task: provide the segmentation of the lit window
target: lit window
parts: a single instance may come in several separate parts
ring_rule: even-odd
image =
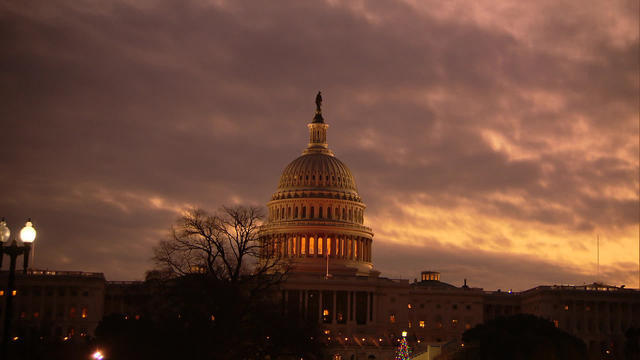
[[[328,335],[329,333],[330,335],[330,331],[331,330],[328,329],[324,330],[324,334]]]
[[[17,294],[17,290],[13,290],[12,292],[12,296],[16,296]]]
[[[71,307],[69,311],[69,317],[71,318],[75,318],[76,314],[76,309],[75,307]]]
[[[568,311],[569,310],[569,306],[567,305],[565,305],[564,308],[565,311]]]
[[[323,316],[329,316],[329,311],[328,309],[324,309],[323,312]]]
[[[425,321],[421,320],[420,322],[419,320],[419,326],[420,328],[424,328],[425,326]]]
[[[395,323],[396,319],[395,320],[395,315],[393,314],[392,313],[389,317],[389,322],[391,323]]]
[[[210,318],[211,321],[215,321],[215,316],[213,315],[211,315]]]
[[[453,319],[452,322],[452,327],[454,327],[454,329],[457,325],[458,321],[457,319]]]
[[[83,307],[81,311],[81,316],[84,320],[85,319],[87,318],[88,310],[86,307]]]
[[[410,322],[408,322],[408,328],[411,328],[412,327],[412,323]]]
[[[411,310],[412,306],[409,302],[408,307],[409,310],[410,308]]]
[[[2,290],[0,290],[0,296],[4,296],[4,291]]]
[[[554,325],[557,329],[559,326],[559,321],[557,320],[553,320]]]

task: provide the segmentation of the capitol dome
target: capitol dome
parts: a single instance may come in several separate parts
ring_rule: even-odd
[[[364,226],[364,211],[366,207],[358,194],[355,180],[349,168],[330,151],[327,144],[326,136],[329,125],[324,122],[321,110],[321,99],[318,95],[316,114],[312,122],[308,124],[309,132],[309,144],[301,155],[286,166],[282,174],[276,191],[267,205],[268,211],[268,220],[261,228],[259,237],[263,245],[263,258],[289,258],[295,271],[367,275],[372,271],[371,250],[373,233],[370,228]]]
[[[348,167],[341,161],[332,155],[323,153],[306,153],[292,161],[284,170],[280,179],[278,190],[283,191],[308,188],[309,189],[318,188],[329,189],[357,194],[357,190],[355,181]]]

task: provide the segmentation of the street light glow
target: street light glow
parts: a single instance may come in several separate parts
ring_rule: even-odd
[[[92,359],[97,360],[103,360],[104,358],[104,356],[101,351],[97,350],[92,355]]]
[[[7,242],[9,240],[10,236],[10,230],[7,225],[5,219],[4,221],[4,217],[0,222],[0,241],[3,243]]]
[[[25,243],[32,243],[35,239],[36,235],[36,231],[33,226],[32,222],[29,219],[21,230],[20,232],[20,236],[21,240]]]

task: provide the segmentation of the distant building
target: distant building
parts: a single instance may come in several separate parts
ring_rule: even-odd
[[[102,273],[66,271],[29,270],[28,274],[23,276],[22,272],[16,272],[16,291],[13,309],[13,335],[20,338],[29,337],[33,338],[37,337],[62,339],[66,338],[92,336],[97,325],[103,317],[104,311],[105,287],[105,279]],[[12,295],[7,294],[5,290],[0,290],[0,305],[2,321],[4,321],[5,298]],[[4,271],[0,273],[0,288],[5,289],[8,279],[8,272]]]

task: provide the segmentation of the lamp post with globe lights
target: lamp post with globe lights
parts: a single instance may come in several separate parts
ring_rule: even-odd
[[[24,255],[23,266],[24,275],[27,273],[29,258],[29,254],[31,250],[31,246],[34,241],[36,236],[36,232],[30,219],[28,219],[25,225],[20,232],[20,238],[23,244],[19,246],[17,240],[14,238],[10,245],[6,245],[10,238],[11,233],[4,218],[0,221],[0,268],[2,267],[3,259],[5,254],[10,257],[10,262],[8,282],[6,290],[4,294],[6,297],[6,302],[4,314],[4,323],[2,340],[1,358],[6,359],[8,343],[10,338],[10,332],[12,316],[12,308],[13,298],[17,293],[15,286],[15,274],[16,260],[20,255]]]

